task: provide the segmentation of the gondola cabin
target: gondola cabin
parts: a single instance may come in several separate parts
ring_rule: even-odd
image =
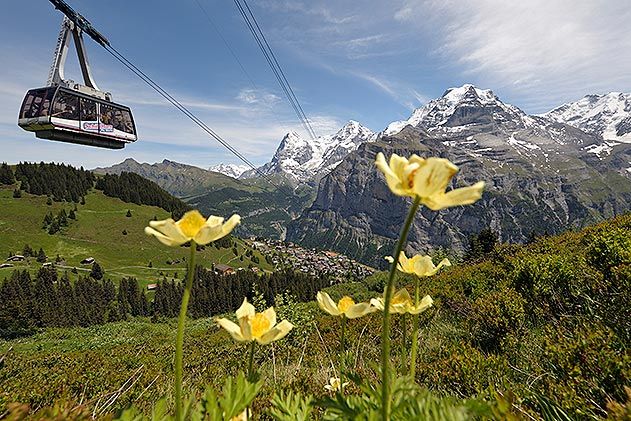
[[[97,98],[63,86],[51,86],[43,88],[29,90],[25,97],[19,114],[18,125],[25,130],[34,132],[38,138],[53,140],[112,149],[122,149],[128,143],[136,141],[137,137],[131,110],[127,107],[103,99]]]

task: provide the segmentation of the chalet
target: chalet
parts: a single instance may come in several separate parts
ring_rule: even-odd
[[[26,258],[22,255],[15,255],[10,257],[5,261],[12,262],[18,262],[26,260],[24,259]]]
[[[4,264],[0,264],[0,269],[13,267],[13,264],[9,263],[2,263]]]
[[[84,265],[91,264],[95,262],[95,259],[93,257],[90,257],[83,259],[80,263]]]
[[[156,290],[158,288],[158,284],[154,284],[156,283],[152,284],[148,284],[147,286],[147,290],[149,291]]]
[[[234,274],[235,270],[231,267],[227,265],[223,264],[216,264],[215,267],[215,272],[216,272],[221,275],[227,275]]]

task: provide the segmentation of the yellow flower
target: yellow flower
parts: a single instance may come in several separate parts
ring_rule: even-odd
[[[246,408],[245,410],[238,415],[234,417],[232,417],[230,421],[244,421],[248,420],[248,415],[247,413],[248,409]],[[250,417],[252,415],[251,411],[250,413]],[[225,417],[225,414],[224,415]]]
[[[336,392],[340,390],[343,386],[344,388],[350,383],[345,381],[342,385],[340,378],[336,377],[332,377],[329,379],[329,383],[324,386],[325,389],[332,392]]]
[[[188,211],[177,223],[171,218],[160,221],[150,221],[149,226],[145,228],[145,233],[154,236],[161,242],[169,246],[178,246],[192,240],[199,245],[204,245],[217,240],[229,234],[240,222],[240,215],[232,215],[224,224],[224,218],[215,216],[211,216],[206,220],[198,210]]]
[[[401,252],[399,258],[397,269],[402,272],[415,275],[421,277],[434,276],[443,266],[452,266],[448,259],[443,259],[436,267],[434,264],[430,256],[416,255],[410,258],[406,257],[404,252]],[[390,256],[386,256],[385,259],[391,263],[395,260]]]
[[[342,297],[337,304],[333,300],[326,292],[317,292],[317,301],[320,308],[331,315],[336,316],[344,316],[350,319],[358,318],[375,311],[375,309],[368,303],[355,303],[351,297],[347,296]]]
[[[404,288],[395,293],[391,299],[390,308],[390,313],[396,313],[403,314],[407,313],[412,314],[418,314],[426,310],[433,305],[433,299],[427,294],[416,306],[414,303],[406,289]],[[383,297],[370,299],[370,303],[379,310],[383,311],[385,307]]]
[[[293,326],[289,321],[285,320],[276,325],[276,315],[273,306],[261,313],[256,313],[253,305],[248,302],[246,297],[240,308],[235,312],[239,323],[238,325],[228,319],[222,318],[217,320],[218,325],[226,330],[236,340],[242,342],[250,342],[255,340],[260,344],[264,345],[280,339],[287,335]]]
[[[480,181],[471,186],[454,189],[448,192],[445,191],[451,180],[458,171],[458,167],[446,159],[433,157],[424,159],[414,154],[409,159],[393,154],[388,164],[382,152],[376,156],[376,165],[383,174],[390,189],[393,193],[400,196],[419,197],[424,205],[433,210],[438,210],[455,206],[471,204],[480,199],[485,183]]]

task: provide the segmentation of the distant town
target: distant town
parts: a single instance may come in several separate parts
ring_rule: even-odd
[[[279,240],[256,237],[250,240],[252,247],[262,253],[269,263],[273,264],[277,270],[287,267],[314,276],[323,275],[331,276],[336,281],[360,280],[374,273],[375,269],[353,260],[342,254],[333,251],[310,249],[303,248],[293,243]]]

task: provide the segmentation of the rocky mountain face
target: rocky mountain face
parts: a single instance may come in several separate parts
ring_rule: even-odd
[[[474,205],[435,212],[421,210],[410,233],[409,251],[427,252],[438,247],[464,250],[470,235],[488,226],[498,232],[503,241],[522,242],[535,234],[554,233],[572,227],[581,226],[631,209],[631,145],[623,144],[608,145],[597,133],[587,133],[577,128],[544,116],[529,116],[516,107],[502,102],[490,91],[467,85],[447,90],[443,96],[416,110],[408,120],[389,124],[379,140],[361,145],[320,181],[315,201],[288,228],[287,239],[309,246],[333,248],[366,262],[379,265],[391,250],[410,203],[390,193],[381,174],[374,167],[376,153],[446,157],[461,168],[453,186],[467,185],[482,180],[488,184],[482,199]]]
[[[295,132],[291,132],[285,135],[270,162],[260,167],[258,172],[251,170],[244,172],[240,178],[249,178],[262,174],[267,175],[282,174],[297,183],[315,182],[336,166],[351,152],[357,149],[362,143],[374,140],[377,135],[356,121],[350,121],[336,133],[332,135],[320,136],[315,139],[306,139]]]
[[[221,163],[216,165],[212,166],[208,169],[209,171],[223,174],[233,178],[238,178],[246,171],[250,169],[250,167],[246,165],[230,164],[225,164]]]
[[[588,133],[595,134],[612,143],[620,142],[631,143],[631,93],[612,92],[604,95],[587,95],[578,101],[562,105],[542,115],[547,118],[574,126]]]

